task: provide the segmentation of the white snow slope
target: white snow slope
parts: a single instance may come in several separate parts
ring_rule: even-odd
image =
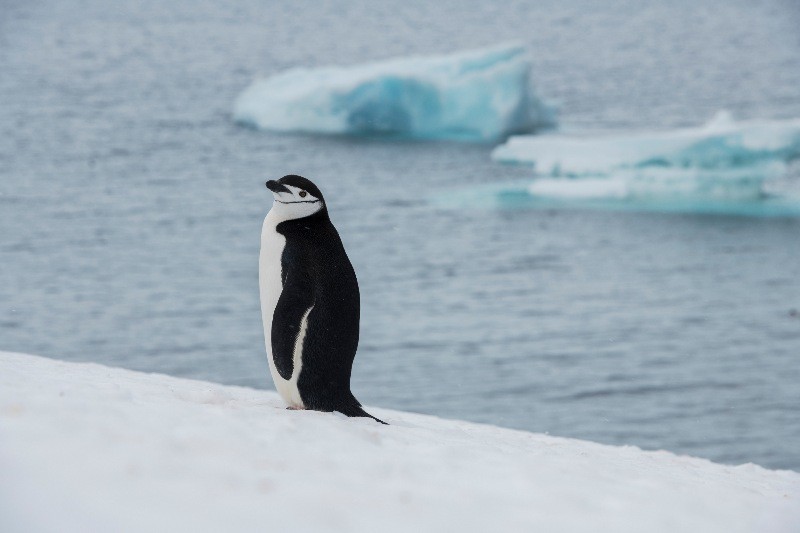
[[[334,414],[286,410],[275,393],[105,367],[95,364],[69,363],[27,355],[0,352],[0,528],[1,532],[186,531],[378,531],[705,532],[800,532],[800,473],[767,470],[754,465],[726,466],[666,452],[645,452],[633,447],[617,447],[369,407],[369,411],[392,424],[386,427],[367,419],[350,419]]]

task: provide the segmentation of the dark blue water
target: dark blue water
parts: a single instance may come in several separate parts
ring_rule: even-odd
[[[638,2],[463,2],[347,3],[227,1],[110,3],[5,0],[0,7],[0,348],[257,387],[271,387],[263,345],[257,286],[257,260],[261,222],[271,202],[262,182],[287,173],[305,174],[320,184],[359,276],[363,301],[362,342],[354,373],[354,390],[362,402],[606,442],[672,450],[730,463],[755,462],[769,467],[800,468],[800,219],[559,210],[443,209],[428,200],[473,187],[528,178],[528,170],[492,164],[489,145],[399,142],[270,134],[236,127],[230,119],[231,102],[254,77],[297,65],[347,64],[397,55],[447,52],[516,39],[529,45],[539,94],[560,104],[562,125],[587,129],[664,128],[699,124],[723,107],[743,119],[800,117],[800,9],[795,1],[662,2],[644,7]]]

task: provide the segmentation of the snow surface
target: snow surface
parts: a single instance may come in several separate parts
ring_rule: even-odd
[[[496,47],[442,56],[400,58],[349,67],[295,68],[254,82],[238,97],[234,107],[234,118],[237,122],[268,130],[375,135],[380,134],[413,138],[488,141],[501,139],[513,133],[527,132],[552,123],[552,113],[533,93],[530,84],[530,66],[524,47],[517,45],[504,45]]]
[[[369,419],[349,419],[336,414],[285,410],[275,392],[234,387],[80,363],[69,363],[27,355],[0,352],[0,532],[178,531],[418,531],[677,532],[800,532],[800,473],[767,470],[752,464],[734,467],[664,452],[645,452],[633,447],[617,447],[369,407],[369,411],[392,424],[385,427]]]

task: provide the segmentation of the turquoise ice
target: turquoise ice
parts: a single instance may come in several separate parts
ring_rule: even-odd
[[[533,165],[539,175],[573,176],[608,175],[619,169],[656,168],[697,169],[735,169],[768,162],[787,162],[800,157],[800,119],[736,122],[724,110],[702,127],[653,132],[636,132],[606,135],[575,135],[559,134],[535,136],[530,135],[513,137],[493,151],[492,158],[498,162]]]
[[[668,131],[597,135],[558,134],[514,136],[493,151],[492,158],[498,162],[531,165],[534,170],[534,180],[524,185],[498,186],[492,196],[503,205],[595,208],[599,209],[721,213],[763,216],[800,216],[800,179],[795,164],[800,158],[800,119],[735,122],[724,110],[703,126]]]
[[[552,122],[552,112],[533,93],[530,81],[530,64],[524,48],[518,45],[505,45],[497,47],[442,56],[410,57],[348,67],[296,68],[254,82],[236,99],[233,116],[237,122],[266,130],[337,134],[378,135],[425,139],[448,139],[485,142],[501,140],[511,134],[529,132]]]

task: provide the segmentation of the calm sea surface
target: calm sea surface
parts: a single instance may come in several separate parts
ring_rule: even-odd
[[[138,2],[4,0],[0,2],[0,348],[270,389],[256,285],[260,224],[272,201],[262,182],[289,173],[305,174],[321,186],[359,277],[362,295],[362,342],[355,366],[353,390],[364,403],[599,441],[686,453],[729,463],[754,462],[768,467],[800,469],[800,220],[546,210],[445,210],[427,199],[490,183],[527,178],[528,170],[492,164],[489,145],[426,143],[271,134],[238,127],[229,119],[233,100],[253,78],[297,65],[347,64],[399,55],[440,53],[516,40],[529,46],[539,95],[560,105],[563,127],[587,129],[667,128],[699,124],[724,107],[743,119],[800,117],[800,7],[794,0],[627,2],[374,2],[258,1]]]

